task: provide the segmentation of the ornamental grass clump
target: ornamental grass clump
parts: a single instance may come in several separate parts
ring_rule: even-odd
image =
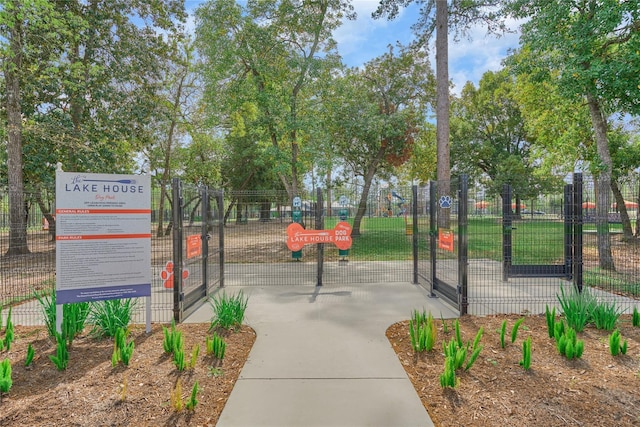
[[[195,409],[195,408],[198,402],[197,398],[197,394],[199,390],[199,386],[197,381],[196,381],[192,389],[190,396],[185,405],[186,409],[190,411],[196,410]]]
[[[126,329],[131,321],[137,302],[135,299],[128,298],[126,299],[117,299],[101,301],[94,303],[91,307],[89,315],[89,322],[94,326],[89,334],[99,337],[114,337],[118,329],[122,328]]]
[[[616,356],[620,354],[625,355],[627,351],[627,343],[626,339],[621,345],[621,335],[620,331],[616,329],[609,337],[609,344],[610,352],[612,356]]]
[[[635,327],[640,327],[640,313],[636,307],[635,306],[633,311],[632,318],[632,325]]]
[[[80,302],[78,303],[68,303],[62,305],[63,311],[63,317],[62,328],[67,334],[68,345],[71,345],[75,337],[84,330],[85,324],[91,310],[91,304],[88,302]],[[53,292],[49,295],[35,292],[34,296],[40,305],[48,334],[48,336],[55,339],[56,335],[56,293]]]
[[[182,333],[176,330],[175,324],[175,320],[172,320],[171,329],[163,326],[163,333],[164,337],[163,342],[163,349],[166,354],[173,354],[177,344],[182,340]]]
[[[546,305],[545,310],[545,314],[547,327],[549,338],[554,338],[554,328],[556,316],[556,309],[554,306],[553,310],[550,310],[548,305]]]
[[[555,339],[557,348],[560,354],[570,360],[576,358],[581,358],[584,350],[584,343],[582,340],[578,340],[575,329],[571,327],[567,326],[558,327],[557,324],[562,322],[557,322],[555,330],[556,330]]]
[[[67,367],[69,359],[69,354],[67,348],[67,341],[64,333],[56,333],[56,355],[49,355],[49,358],[59,371],[65,370]]]
[[[0,352],[3,348],[7,351],[10,351],[12,342],[14,341],[14,327],[11,318],[12,311],[12,307],[10,307],[7,317],[5,329],[5,334],[4,339],[0,339]],[[1,312],[0,317],[1,319]]]
[[[591,320],[597,329],[612,331],[616,328],[617,323],[622,311],[616,304],[615,302],[608,303],[604,302],[598,302],[593,308],[591,315]]]
[[[214,333],[212,337],[207,337],[205,342],[206,346],[206,351],[208,355],[213,355],[217,360],[222,361],[224,357],[226,349],[226,344],[222,337],[215,333]]]
[[[531,336],[529,336],[523,343],[523,357],[519,364],[521,366],[526,370],[529,370],[531,366]]]
[[[35,351],[31,343],[29,343],[25,359],[25,367],[29,367],[31,364],[33,360],[35,355]]]
[[[239,328],[242,324],[248,302],[248,297],[245,297],[241,290],[237,294],[230,296],[225,293],[212,297],[209,302],[213,310],[213,315],[209,330],[213,330],[218,327],[226,330]]]
[[[0,393],[8,393],[12,385],[12,369],[10,360],[6,357],[0,364]]]
[[[112,356],[112,366],[115,367],[121,361],[125,366],[128,366],[134,350],[134,341],[127,342],[127,338],[128,332],[123,328],[119,328],[116,332],[114,339],[114,348]]]
[[[425,311],[421,313],[415,310],[409,323],[409,329],[412,347],[416,352],[431,351],[434,347],[437,336],[437,331],[432,314],[430,313],[427,315]]]
[[[597,303],[596,298],[589,292],[588,288],[584,288],[581,293],[573,287],[570,293],[565,293],[564,287],[561,286],[560,293],[557,297],[566,320],[567,326],[573,329],[577,332],[582,332],[591,319],[592,313]]]
[[[513,326],[511,332],[511,342],[512,344],[515,343],[520,325],[522,324],[525,319],[524,317],[519,319],[518,319]]]

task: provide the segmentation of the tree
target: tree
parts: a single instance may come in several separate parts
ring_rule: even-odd
[[[389,171],[404,164],[412,155],[414,141],[424,120],[422,114],[429,102],[433,103],[435,82],[430,70],[426,52],[399,46],[397,55],[391,47],[389,52],[366,63],[362,70],[356,69],[349,70],[344,77],[337,78],[332,93],[326,93],[322,99],[327,121],[333,124],[330,129],[335,150],[344,160],[348,168],[363,179],[361,198],[354,219],[352,236],[360,235],[360,223],[366,211],[366,205],[371,184],[376,174]]]
[[[536,197],[550,188],[552,181],[547,174],[537,174],[539,159],[534,156],[532,144],[526,132],[525,122],[515,95],[516,83],[514,77],[507,68],[497,72],[487,72],[482,76],[477,89],[470,81],[465,85],[459,99],[454,102],[452,122],[452,150],[456,171],[478,177],[493,194],[500,194],[503,184],[511,184],[517,199],[516,210],[519,214],[519,201]]]
[[[312,94],[306,93],[309,83],[326,68],[338,66],[334,40],[330,39],[332,30],[338,27],[343,17],[352,18],[352,8],[346,0],[269,1],[251,2],[241,5],[233,0],[212,0],[199,7],[196,13],[196,30],[198,46],[203,62],[203,72],[207,87],[205,98],[211,109],[212,116],[218,116],[221,124],[228,123],[234,115],[248,103],[257,106],[260,120],[253,124],[261,126],[272,147],[274,157],[278,160],[277,173],[291,200],[300,190],[300,176],[304,172],[300,159],[300,154],[304,140],[306,110]]]
[[[495,9],[501,2],[493,0],[454,0],[449,3],[445,0],[380,0],[380,5],[373,14],[374,18],[387,17],[391,20],[397,16],[401,7],[405,7],[412,3],[420,4],[420,14],[418,20],[413,28],[418,37],[417,44],[425,44],[436,30],[436,67],[437,89],[436,114],[437,166],[438,194],[450,194],[451,165],[450,160],[449,133],[450,129],[449,118],[449,108],[450,104],[449,91],[448,56],[448,35],[450,27],[454,30],[457,38],[458,34],[465,34],[472,24],[480,22],[486,24],[489,32],[504,31],[504,26]],[[439,211],[438,220],[438,225],[445,228],[449,228],[449,208]]]
[[[23,183],[21,189],[33,194],[53,229],[56,224],[44,201],[47,190],[53,183],[56,163],[60,162],[65,170],[113,172],[132,171],[135,166],[133,156],[149,136],[146,126],[155,110],[152,96],[156,74],[171,53],[157,29],[172,32],[184,17],[181,3],[175,0],[139,0],[115,1],[105,8],[98,0],[53,2],[42,0],[6,2],[0,20],[3,29],[17,34],[18,45],[3,44],[3,64],[12,66],[4,68],[5,80],[15,86],[11,96],[12,113],[7,118],[9,126],[20,137],[11,137],[11,169],[17,164],[24,177],[9,170],[8,180]],[[12,209],[23,210],[24,203],[12,202]],[[25,223],[18,223],[14,229],[26,232]],[[19,108],[20,124],[16,122],[15,108]],[[16,246],[26,248],[26,244],[9,246],[11,254]],[[23,159],[17,158],[17,153],[22,153]]]
[[[7,178],[9,194],[9,245],[6,255],[17,255],[30,253],[27,242],[27,218],[23,172],[23,104],[23,93],[30,93],[23,88],[34,79],[26,70],[42,71],[48,64],[48,59],[59,51],[58,32],[64,32],[57,23],[58,16],[50,3],[44,0],[4,0],[0,9],[0,57],[2,61],[2,70],[6,92],[3,102],[5,106],[7,134]],[[41,35],[38,46],[30,44],[32,32],[37,32]]]
[[[589,1],[578,0],[558,2],[550,2],[543,0],[513,0],[508,2],[508,9],[515,17],[528,19],[522,28],[522,42],[530,48],[534,57],[549,70],[558,71],[558,85],[563,95],[584,102],[588,106],[596,144],[598,173],[597,178],[596,223],[600,268],[611,270],[615,269],[611,251],[611,240],[609,232],[608,215],[613,164],[608,137],[609,126],[607,117],[613,113],[626,113],[637,114],[640,110],[640,92],[637,88],[637,77],[640,73],[640,63],[637,59],[637,53],[640,46],[640,0],[621,1],[615,0]]]

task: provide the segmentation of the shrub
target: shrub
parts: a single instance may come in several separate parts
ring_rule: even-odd
[[[622,311],[617,307],[615,302],[608,303],[604,302],[598,302],[593,308],[591,315],[591,319],[598,330],[599,329],[610,331],[614,330]]]
[[[213,310],[213,315],[209,331],[219,327],[225,329],[234,329],[240,327],[244,319],[244,316],[248,301],[241,290],[235,295],[229,296],[225,293],[211,298],[209,302]]]
[[[137,300],[133,299],[115,299],[111,300],[100,301],[93,304],[89,313],[89,321],[93,326],[90,334],[94,336],[103,337],[114,337],[119,328],[127,329],[133,315]]]
[[[427,317],[425,312],[420,313],[416,310],[414,310],[412,318],[409,323],[409,328],[412,347],[416,352],[430,351],[433,349],[437,336],[437,331],[433,317],[430,312]]]
[[[523,358],[519,363],[519,365],[523,367],[525,370],[529,370],[531,365],[531,336],[529,336],[523,343]]]
[[[565,293],[564,286],[560,288],[561,293],[557,297],[565,317],[568,326],[578,332],[582,332],[589,321],[590,321],[593,310],[597,303],[595,297],[589,292],[588,288],[584,288],[582,292],[578,292],[574,287],[570,293]]]
[[[609,342],[610,352],[612,356],[616,356],[620,354],[624,355],[627,351],[627,341],[625,340],[622,345],[620,343],[621,339],[621,335],[619,330],[615,330],[609,337]]]
[[[12,369],[10,360],[6,357],[0,364],[0,393],[8,393],[12,385]]]

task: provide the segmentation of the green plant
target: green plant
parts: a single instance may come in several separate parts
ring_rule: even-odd
[[[179,371],[183,371],[186,367],[184,352],[184,342],[182,334],[178,332],[175,337],[175,339],[173,342],[173,352],[172,350],[173,355],[174,363]]]
[[[49,337],[55,337],[56,333],[56,299],[55,292],[51,293],[51,295],[47,295],[43,293],[34,292],[34,296],[39,303],[41,307],[44,319],[45,324]]]
[[[197,399],[198,387],[198,383],[196,380],[193,387],[191,392],[190,397],[186,403],[186,409],[192,411],[194,410],[198,402]]]
[[[115,367],[120,361],[126,366],[128,366],[134,350],[134,341],[127,342],[127,338],[128,332],[123,328],[119,328],[116,332],[114,339],[114,348],[112,356],[112,366]]]
[[[194,369],[196,365],[197,361],[197,357],[198,357],[200,349],[200,345],[196,344],[193,348],[191,354],[189,366],[190,369]]]
[[[599,329],[610,331],[614,330],[622,311],[617,307],[615,302],[608,303],[604,302],[598,302],[593,308],[591,315],[591,319],[598,330]]]
[[[180,378],[178,378],[175,388],[171,391],[170,400],[171,405],[176,412],[181,412],[184,405],[182,395],[182,386]]]
[[[454,369],[460,369],[464,366],[464,371],[468,370],[472,367],[479,355],[483,347],[479,345],[483,332],[483,328],[480,328],[473,341],[473,346],[470,342],[460,345],[460,341],[457,339],[451,339],[448,344],[443,341],[443,350],[445,357],[453,359],[454,364]],[[467,358],[469,354],[469,350],[471,350],[471,355]]]
[[[31,343],[29,343],[25,359],[25,367],[29,367],[34,359],[35,353],[34,349]]]
[[[523,358],[519,363],[519,365],[523,367],[525,370],[529,370],[531,365],[531,336],[529,336],[523,343]]]
[[[517,337],[518,329],[525,319],[524,317],[517,320],[512,328],[511,333],[511,343],[515,343]]]
[[[91,309],[91,304],[87,302],[79,302],[81,303],[63,304],[63,316],[62,329],[66,329],[70,346],[74,337],[84,330],[84,326]],[[53,292],[49,295],[42,293],[34,292],[34,296],[41,306],[46,328],[49,336],[55,339],[56,333],[56,293]]]
[[[8,393],[12,385],[12,369],[10,360],[6,357],[0,364],[0,393]]]
[[[437,330],[431,312],[427,316],[425,312],[420,313],[415,309],[409,324],[410,336],[413,350],[418,352],[427,351],[431,351],[434,347],[437,335]]]
[[[178,345],[182,342],[182,332],[176,330],[175,324],[175,320],[172,320],[171,329],[163,326],[163,333],[164,337],[163,342],[163,346],[164,352],[168,354],[172,354],[175,350]]]
[[[460,328],[459,321],[460,320],[456,319],[454,324],[455,334],[456,339],[458,347],[462,347],[463,345],[463,341],[462,341]]]
[[[242,291],[232,296],[229,296],[225,293],[212,297],[209,302],[213,310],[213,315],[210,326],[210,330],[220,327],[224,329],[234,329],[240,327],[244,319],[245,312],[248,302],[248,297],[245,297]]]
[[[224,357],[226,349],[226,344],[222,337],[215,333],[211,338],[207,337],[205,342],[207,354],[212,355],[218,360],[222,360]]]
[[[59,371],[65,370],[67,367],[69,358],[69,354],[67,348],[67,342],[64,333],[57,333],[57,331],[55,336],[57,344],[56,349],[56,355],[49,355],[50,359]]]
[[[501,348],[505,349],[505,341],[506,329],[507,321],[505,320],[502,321],[500,332],[500,340]]]
[[[114,337],[119,328],[127,328],[133,315],[137,300],[128,298],[129,299],[118,299],[99,301],[93,304],[89,312],[88,320],[93,326],[90,333],[92,336],[103,337]]]
[[[634,307],[632,318],[632,325],[635,327],[640,327],[640,311],[639,313],[637,307]]]
[[[441,319],[443,332],[444,334],[448,334],[448,326],[450,326],[446,323],[444,318],[443,317],[442,312],[441,315]]]
[[[440,379],[440,383],[443,388],[448,388],[446,387],[455,388],[458,381],[456,377],[455,360],[453,357],[447,356],[445,359],[445,365],[443,374],[441,374]]]
[[[12,343],[14,339],[14,327],[11,318],[12,311],[12,307],[10,307],[7,317],[5,331],[5,337],[3,343],[4,348],[5,347],[6,351],[9,351]],[[0,346],[0,350],[2,350],[2,346]]]
[[[567,326],[568,327],[563,327],[564,331],[556,335],[556,341],[558,352],[568,359],[581,358],[584,350],[584,343],[582,340],[578,340],[575,329]]]
[[[82,303],[63,304],[63,313],[62,330],[67,338],[67,346],[71,346],[74,338],[84,330],[86,320],[89,314],[90,306],[88,302],[80,302]]]
[[[609,344],[610,352],[612,356],[616,356],[620,354],[625,355],[627,351],[627,341],[625,340],[622,345],[620,344],[621,340],[621,335],[620,331],[616,329],[609,337]]]
[[[545,312],[546,321],[548,332],[549,338],[554,338],[554,328],[556,315],[556,311],[555,306],[551,312],[548,307],[550,306],[546,305]]]
[[[572,328],[577,332],[582,332],[587,324],[590,320],[594,308],[597,304],[595,297],[589,292],[588,288],[583,288],[581,293],[573,287],[571,293],[565,293],[564,289],[561,285],[560,293],[557,297],[566,320],[568,326]]]

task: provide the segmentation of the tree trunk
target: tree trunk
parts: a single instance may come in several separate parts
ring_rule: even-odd
[[[597,243],[599,259],[599,267],[604,270],[615,270],[613,258],[611,250],[611,237],[609,231],[608,215],[610,202],[612,162],[608,144],[606,124],[605,120],[602,114],[598,100],[592,94],[586,94],[595,135],[598,156],[602,166],[599,175],[596,180],[597,189],[596,208],[596,217],[595,221],[597,236]]]
[[[436,1],[436,68],[437,90],[436,120],[437,124],[437,164],[438,196],[450,195],[450,176],[449,117],[450,102],[449,95],[448,50],[448,13],[446,1]],[[450,228],[450,209],[440,209],[438,213],[438,227]]]
[[[627,241],[633,240],[633,232],[631,224],[630,218],[627,211],[624,198],[622,194],[616,181],[612,179],[611,187],[616,203],[617,210],[620,212],[620,217],[622,225],[623,231],[623,240],[629,242]]]
[[[6,109],[8,130],[7,141],[7,163],[9,202],[9,244],[6,255],[10,256],[30,253],[27,241],[27,225],[24,198],[22,147],[22,126],[20,72],[22,65],[23,48],[22,43],[22,27],[20,6],[20,2],[16,2],[13,9],[15,22],[8,35],[9,39],[9,55],[3,60],[6,89]]]
[[[351,234],[353,238],[360,236],[360,228],[362,219],[366,212],[366,206],[371,184],[380,162],[383,158],[386,150],[386,147],[381,146],[378,151],[374,159],[370,163],[364,177],[364,184],[357,211],[355,215]]]
[[[38,191],[36,194],[36,201],[44,217],[47,221],[48,225],[48,231],[52,241],[55,241],[56,235],[56,227],[55,216],[51,213],[51,209],[46,205],[42,196],[42,192]]]

